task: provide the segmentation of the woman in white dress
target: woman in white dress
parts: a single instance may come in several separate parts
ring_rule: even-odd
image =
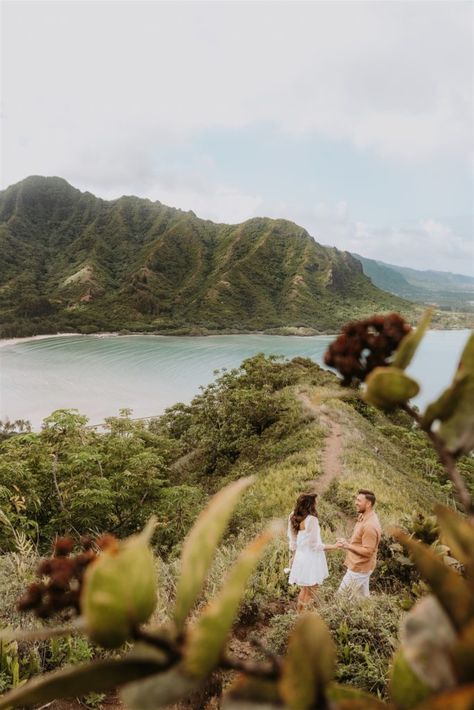
[[[318,587],[328,575],[328,568],[326,560],[325,550],[332,550],[337,549],[337,545],[325,545],[322,541],[316,507],[316,493],[306,493],[298,497],[294,510],[289,516],[288,527],[289,546],[292,556],[290,563],[290,570],[289,583],[297,585],[301,587],[298,597],[297,608],[301,612],[307,604],[314,600],[315,593]]]

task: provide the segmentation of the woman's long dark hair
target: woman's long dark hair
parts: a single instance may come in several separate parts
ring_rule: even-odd
[[[317,494],[315,493],[303,493],[298,498],[293,512],[291,515],[291,523],[292,527],[296,533],[300,530],[300,523],[309,515],[317,516],[316,502]]]

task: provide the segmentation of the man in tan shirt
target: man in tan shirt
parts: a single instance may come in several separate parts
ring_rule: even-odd
[[[347,571],[340,585],[338,592],[352,587],[356,594],[365,597],[369,597],[369,581],[376,564],[376,557],[381,535],[381,527],[378,517],[373,509],[376,499],[373,492],[362,488],[358,493],[355,503],[356,509],[359,515],[350,542],[342,538],[337,540],[338,547],[346,550],[345,564]]]

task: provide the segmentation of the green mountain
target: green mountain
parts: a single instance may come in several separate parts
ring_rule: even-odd
[[[410,310],[410,304],[377,288],[364,274],[360,263],[348,253],[321,246],[302,228],[289,221],[257,218],[236,225],[218,224],[149,200],[129,196],[108,202],[74,188],[63,179],[32,176],[0,193],[0,246],[3,258],[0,268],[0,314],[3,337],[72,330],[87,332],[115,329],[166,332],[278,329],[284,327],[304,327],[321,331],[334,330],[350,318],[363,316],[377,310]]]
[[[356,254],[352,255],[361,262],[364,273],[380,288],[391,293],[417,302],[435,304],[444,309],[451,309],[463,311],[474,311],[474,278],[463,275],[431,270],[424,271],[385,263],[381,261],[366,258]]]

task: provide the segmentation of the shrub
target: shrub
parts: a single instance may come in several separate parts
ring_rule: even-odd
[[[359,688],[386,697],[388,690],[388,669],[393,652],[397,644],[398,626],[402,611],[393,597],[380,594],[374,595],[367,599],[355,599],[349,595],[322,591],[318,603],[318,612],[327,624],[336,643],[338,664],[336,674],[336,681],[352,684]],[[275,616],[269,623],[269,632],[266,640],[269,647],[274,653],[283,653],[286,648],[288,636],[295,624],[298,616],[293,610],[284,614]]]

